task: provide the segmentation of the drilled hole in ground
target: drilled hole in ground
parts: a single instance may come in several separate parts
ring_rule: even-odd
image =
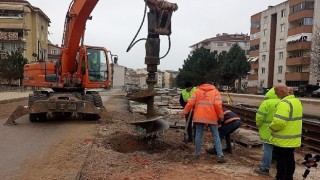
[[[161,153],[167,150],[172,150],[178,148],[170,144],[162,142],[161,139],[152,140],[148,139],[144,139],[140,136],[136,136],[131,134],[126,134],[122,132],[117,132],[109,136],[109,138],[104,141],[104,146],[107,147],[111,147],[112,150],[123,153],[130,153],[138,151],[144,151],[152,154],[153,153]],[[182,146],[182,147],[178,149],[182,149],[180,150],[188,149]]]

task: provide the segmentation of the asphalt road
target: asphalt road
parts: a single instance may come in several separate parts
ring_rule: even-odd
[[[28,118],[28,114],[17,120],[18,124],[19,125],[3,126],[7,118],[0,119],[0,179],[11,179],[32,178],[32,173],[30,176],[30,172],[34,172],[36,167],[47,158],[50,157],[49,152],[57,152],[58,156],[62,153],[63,146],[67,148],[72,146],[87,139],[93,138],[97,131],[96,128],[96,122],[91,122],[80,120],[50,120],[43,122],[31,123]],[[76,165],[71,169],[64,173],[69,175],[61,179],[75,179],[82,164],[80,162],[79,165]],[[0,111],[3,111],[10,104],[2,104],[0,107]],[[103,93],[102,97],[103,101],[107,101],[108,97]],[[47,171],[51,171],[48,167]],[[67,140],[69,144],[65,143]]]
[[[0,159],[0,175],[1,179],[13,179],[16,177],[21,176],[24,172],[23,166],[26,161],[31,160],[41,159],[46,153],[52,144],[56,143],[61,135],[65,133],[67,129],[63,123],[30,123],[28,120],[28,116],[24,116],[19,119],[19,124],[15,126],[0,126],[0,150],[1,154]],[[0,124],[3,124],[6,119],[2,119]]]

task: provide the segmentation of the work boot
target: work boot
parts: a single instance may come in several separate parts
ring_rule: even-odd
[[[187,142],[192,143],[193,141],[193,139],[191,138],[187,138]]]
[[[218,156],[217,161],[217,162],[222,163],[226,163],[228,161],[222,156]]]
[[[226,148],[224,149],[223,150],[223,151],[228,153],[232,154],[232,149]]]
[[[260,168],[256,169],[254,169],[254,172],[261,175],[269,176],[270,175],[269,170],[269,169],[264,170]]]
[[[216,155],[217,154],[215,148],[209,148],[211,149],[206,149],[206,152],[209,154]]]

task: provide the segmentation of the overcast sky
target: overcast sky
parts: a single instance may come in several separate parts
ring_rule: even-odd
[[[190,46],[205,39],[213,37],[220,33],[250,33],[250,17],[255,14],[263,10],[267,9],[269,5],[276,5],[285,1],[283,0],[170,0],[169,2],[178,3],[178,9],[172,16],[171,52],[161,61],[157,69],[166,70],[177,70],[182,67],[183,61],[187,58],[190,51]],[[139,41],[127,54],[126,49],[132,40],[138,29],[142,20],[144,9],[144,0],[100,0],[96,6],[92,13],[93,19],[87,22],[86,31],[85,44],[96,46],[103,46],[112,51],[113,54],[117,54],[119,58],[119,64],[131,68],[143,68],[147,66],[144,64],[145,52],[145,41]],[[54,44],[61,45],[62,39],[64,20],[67,10],[71,0],[56,0],[52,1],[46,0],[28,0],[31,5],[38,7],[50,18],[51,22],[49,29],[50,34],[48,39]],[[168,43],[167,37],[163,36],[161,39],[161,48],[160,57],[167,53]],[[143,27],[137,39],[142,38],[146,38],[147,32],[147,18]]]

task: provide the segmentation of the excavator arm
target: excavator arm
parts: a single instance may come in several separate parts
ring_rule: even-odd
[[[91,13],[99,0],[73,0],[70,5],[66,17],[64,31],[63,40],[62,44],[61,71],[62,79],[66,78],[70,78],[70,77],[75,70],[76,59],[77,53],[79,49],[81,39],[84,35],[86,23],[89,18]]]

